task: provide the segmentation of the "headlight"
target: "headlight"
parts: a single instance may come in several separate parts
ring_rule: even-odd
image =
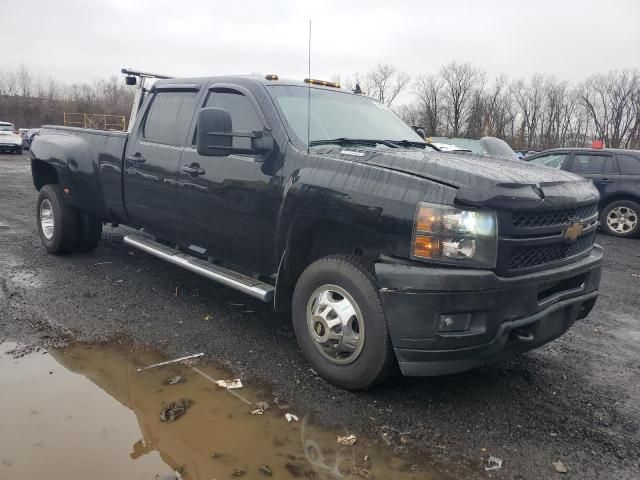
[[[416,260],[429,260],[443,263],[490,268],[494,268],[496,264],[497,252],[497,223],[495,211],[473,210],[464,210],[449,206],[425,203],[421,202],[418,206],[415,217],[411,257]]]

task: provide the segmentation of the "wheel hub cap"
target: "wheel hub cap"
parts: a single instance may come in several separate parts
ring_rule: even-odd
[[[321,354],[332,363],[343,365],[355,361],[361,353],[364,342],[364,324],[360,308],[347,291],[337,285],[325,285],[315,290],[309,300],[307,308],[307,324],[310,335]]]
[[[607,217],[607,225],[614,232],[623,234],[632,231],[637,226],[638,220],[638,216],[636,212],[627,207],[621,206],[622,207],[617,207],[610,211]]]
[[[51,240],[53,236],[54,232],[54,218],[52,206],[48,199],[44,199],[40,205],[40,219],[41,229],[44,236],[47,240]]]

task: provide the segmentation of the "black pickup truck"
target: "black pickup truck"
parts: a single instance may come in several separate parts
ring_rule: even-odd
[[[602,248],[594,244],[597,221],[598,192],[590,182],[570,173],[496,158],[444,153],[430,146],[390,110],[371,99],[328,82],[283,80],[271,75],[264,78],[239,76],[158,80],[146,94],[129,134],[53,126],[45,127],[32,145],[32,175],[37,191],[37,224],[44,247],[51,253],[88,252],[98,245],[103,223],[127,225],[139,230],[123,237],[126,244],[272,304],[277,311],[291,310],[293,328],[302,353],[320,375],[335,385],[351,389],[364,389],[382,381],[397,367],[406,375],[437,375],[463,371],[537,347],[563,334],[575,321],[584,318],[595,304],[600,279]]]

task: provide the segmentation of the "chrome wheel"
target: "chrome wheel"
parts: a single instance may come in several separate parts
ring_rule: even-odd
[[[621,234],[625,234],[635,229],[638,223],[638,214],[633,210],[624,206],[620,206],[611,210],[606,217],[607,225],[611,231]]]
[[[54,234],[54,215],[52,205],[48,199],[43,199],[40,205],[40,223],[42,232],[44,236],[47,240],[51,240]]]
[[[350,294],[341,287],[334,285],[323,285],[315,290],[308,300],[306,315],[308,331],[316,347],[324,357],[334,364],[344,365],[354,362],[361,353],[364,343],[365,327],[361,310]]]

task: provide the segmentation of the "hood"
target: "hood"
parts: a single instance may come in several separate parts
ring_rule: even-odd
[[[543,205],[547,208],[555,208],[570,205],[593,203],[599,199],[598,192],[590,181],[568,172],[529,164],[525,162],[494,157],[469,154],[464,155],[412,148],[402,149],[363,147],[332,147],[323,148],[318,153],[332,157],[350,161],[356,161],[415,175],[441,183],[458,189],[456,201],[463,204],[492,206],[498,208],[538,208]]]

